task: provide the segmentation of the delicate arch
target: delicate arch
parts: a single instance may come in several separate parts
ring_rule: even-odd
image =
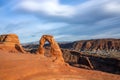
[[[44,52],[44,47],[43,47],[46,41],[48,41],[50,45],[51,49],[50,50],[51,55],[55,57],[57,58],[55,59],[62,59],[60,60],[65,61],[63,59],[61,50],[59,46],[56,41],[55,41],[53,36],[49,35],[43,35],[41,38],[39,44],[41,45],[39,45],[37,53],[45,55],[44,54],[45,50]]]

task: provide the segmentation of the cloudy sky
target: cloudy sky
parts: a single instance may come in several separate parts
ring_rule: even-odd
[[[105,38],[120,38],[120,0],[0,0],[0,34],[12,33],[16,33],[19,36],[21,43],[36,41],[38,41],[43,34],[49,34],[54,36],[57,41],[69,41],[86,39]]]

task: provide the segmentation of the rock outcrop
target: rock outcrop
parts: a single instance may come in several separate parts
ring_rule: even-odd
[[[62,52],[59,46],[55,40],[54,40],[53,36],[49,35],[43,35],[40,40],[39,44],[40,44],[38,48],[37,53],[44,55],[45,54],[44,45],[47,40],[50,44],[51,49],[50,47],[50,53],[52,56],[53,57],[54,57],[53,61],[58,62],[64,62],[64,60],[62,56]]]
[[[15,34],[2,34],[4,35],[0,35],[0,49],[11,52],[18,52],[25,53],[25,52],[21,45],[20,44],[18,36]]]
[[[68,49],[62,49],[63,55],[65,62],[66,62],[75,67],[83,68],[90,69],[98,70],[106,72],[115,73],[116,74],[120,74],[120,59],[116,58],[105,57],[92,55],[83,54],[82,52],[73,51]]]
[[[103,50],[107,51],[112,50],[120,50],[120,39],[99,39],[97,40],[91,40],[85,41],[75,42],[74,47],[75,51],[76,50],[80,49],[78,50],[83,51],[85,50],[90,51]],[[78,45],[81,44],[83,45]]]
[[[73,49],[77,51],[96,51],[94,52],[99,51],[103,51],[101,50],[108,51],[117,51],[115,50],[120,51],[120,39],[94,39],[92,40],[85,40],[77,41],[70,43],[65,44],[61,44],[59,45],[63,48],[68,48],[66,49],[70,48],[68,49]]]

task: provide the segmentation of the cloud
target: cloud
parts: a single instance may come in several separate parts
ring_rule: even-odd
[[[34,12],[39,14],[43,14],[44,16],[44,14],[50,16],[63,16],[68,17],[74,14],[74,10],[72,6],[66,5],[61,5],[59,2],[59,0],[20,0],[22,1],[18,4],[17,4],[16,8],[21,9],[25,11],[31,12],[35,13]]]
[[[105,5],[105,10],[108,12],[115,14],[120,14],[120,1],[118,0],[114,0],[116,1],[108,2],[110,3]]]
[[[29,13],[31,13],[37,16],[38,17],[39,15],[40,19],[42,16],[42,18],[47,20],[55,22],[54,21],[73,23],[85,24],[86,23],[93,23],[97,21],[102,20],[106,18],[110,18],[116,16],[120,16],[120,11],[119,9],[120,1],[116,0],[112,1],[106,0],[99,0],[101,1],[95,0],[89,0],[81,4],[81,3],[76,5],[62,4],[61,5],[59,0],[23,0],[19,2],[15,7],[15,9],[16,9],[28,12]]]
[[[11,0],[11,3],[2,7],[2,13],[0,13],[0,17],[2,17],[2,19],[0,19],[0,25],[5,27],[0,27],[0,28],[2,31],[3,32],[11,32],[16,33],[19,35],[20,35],[21,40],[25,40],[23,42],[28,41],[26,42],[30,41],[39,40],[40,35],[45,34],[49,34],[54,35],[57,40],[76,40],[83,39],[100,38],[111,37],[116,38],[120,38],[119,34],[120,34],[120,9],[120,1],[118,0],[93,0],[87,0],[83,1],[79,0],[74,1],[74,4],[73,4],[67,0],[68,1],[62,0],[52,0]],[[7,30],[5,31],[2,30]],[[30,38],[35,38],[33,39]]]

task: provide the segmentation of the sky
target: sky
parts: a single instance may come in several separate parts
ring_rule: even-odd
[[[107,38],[120,38],[120,0],[0,0],[0,34],[3,34],[14,33],[18,35],[21,43],[24,43],[38,41],[42,35],[46,34],[53,35],[56,40],[59,41],[68,41],[83,40],[88,39]]]

